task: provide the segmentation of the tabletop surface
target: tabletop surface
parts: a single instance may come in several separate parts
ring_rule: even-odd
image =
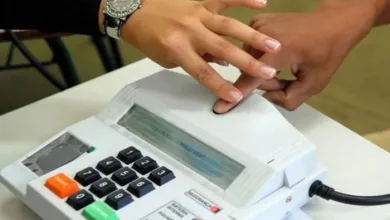
[[[35,148],[44,141],[66,127],[90,116],[95,114],[102,109],[113,96],[125,85],[163,69],[148,59],[144,59],[68,90],[54,95],[4,115],[0,117],[0,148],[2,152],[0,156],[0,167],[2,168]],[[281,110],[282,114],[301,132],[318,147],[320,158],[328,169],[328,179],[325,183],[344,193],[364,195],[390,194],[390,154],[377,146],[339,124],[307,105],[304,105],[294,112],[288,112]],[[320,199],[316,199],[304,207],[304,211],[315,219],[324,220],[344,220],[349,219],[360,220],[384,220],[390,219],[390,205],[370,207],[350,206]],[[40,219],[11,194],[4,186],[0,186],[0,220],[36,220]],[[217,71],[229,80],[234,81],[239,73],[235,68],[213,65]],[[177,68],[172,70],[183,73],[182,69]]]

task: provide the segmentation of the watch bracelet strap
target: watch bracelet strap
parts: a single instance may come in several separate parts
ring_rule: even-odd
[[[124,22],[123,20],[118,18],[114,18],[106,14],[104,14],[104,29],[105,35],[118,39],[121,39],[121,35],[120,32],[122,26]]]

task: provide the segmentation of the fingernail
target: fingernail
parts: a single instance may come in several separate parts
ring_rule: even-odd
[[[261,68],[261,72],[267,76],[267,77],[272,78],[276,75],[277,70],[271,67],[267,66],[262,66]]]
[[[229,63],[227,61],[215,58],[214,61],[216,63],[223,66],[229,66]]]
[[[265,5],[267,4],[267,0],[255,0],[258,4]]]
[[[221,61],[219,64],[223,66],[229,66],[229,63],[226,61]]]
[[[214,113],[219,114],[225,113],[230,110],[230,109],[234,107],[234,105],[235,104],[222,101],[220,101],[216,103],[213,109]]]
[[[229,63],[227,61],[223,61],[222,64],[222,65],[227,66],[229,66]]]
[[[243,95],[241,93],[234,90],[233,90],[229,92],[229,94],[232,99],[237,102],[241,100],[243,97]]]
[[[265,40],[265,45],[269,48],[275,51],[279,49],[281,45],[280,42],[279,42],[275,40],[274,40],[269,39]]]

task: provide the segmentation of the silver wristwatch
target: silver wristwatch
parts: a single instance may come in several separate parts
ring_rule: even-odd
[[[137,9],[141,8],[141,0],[105,0],[104,15],[104,28],[105,34],[116,39],[121,39],[120,34],[121,27],[126,21]]]

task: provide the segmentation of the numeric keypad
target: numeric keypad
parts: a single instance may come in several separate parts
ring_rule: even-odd
[[[104,210],[104,214],[115,214],[115,211],[121,209],[137,200],[132,198],[140,199],[153,191],[158,187],[166,184],[176,178],[174,174],[171,170],[164,166],[159,167],[159,165],[154,159],[149,156],[143,155],[143,153],[134,146],[130,146],[118,152],[116,156],[109,156],[99,161],[95,167],[89,166],[77,172],[74,177],[74,184],[79,183],[85,189],[75,190],[66,200],[67,204],[77,211],[84,209],[81,213],[85,215],[94,215],[94,210],[99,209]]]

